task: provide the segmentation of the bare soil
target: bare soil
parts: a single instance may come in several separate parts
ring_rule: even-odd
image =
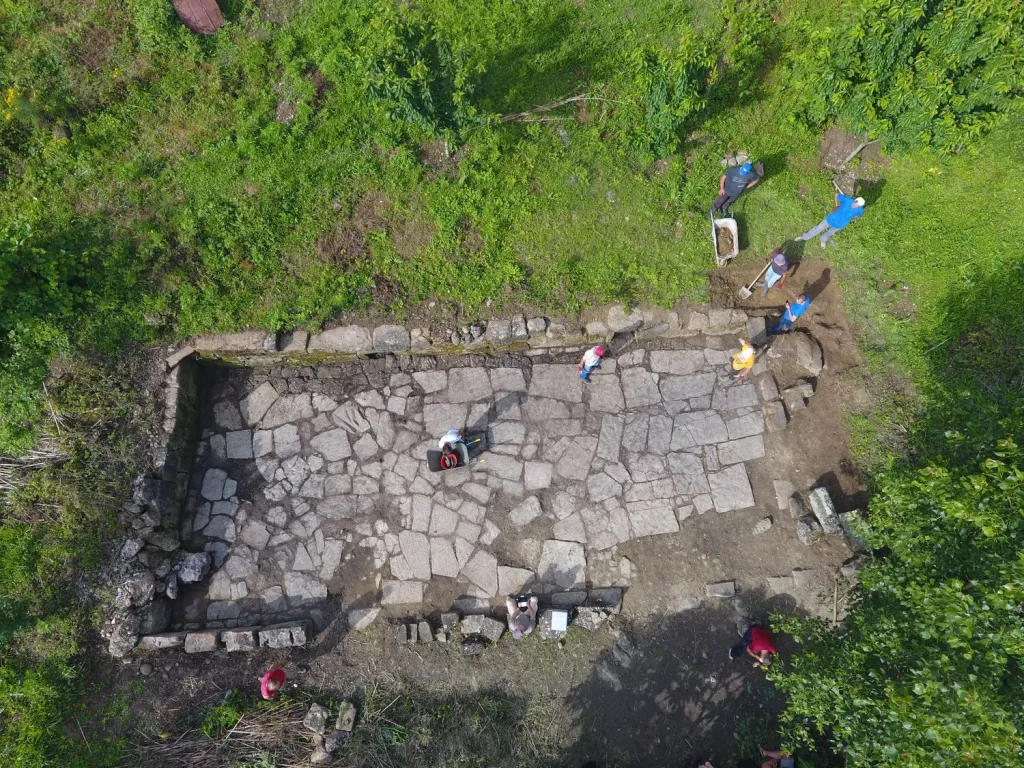
[[[729,229],[722,227],[716,227],[717,239],[717,251],[719,255],[728,255],[733,252],[735,245],[732,233]]]

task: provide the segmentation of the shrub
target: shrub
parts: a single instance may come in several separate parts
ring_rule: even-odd
[[[974,467],[933,464],[916,471],[901,469],[880,478],[878,492],[871,504],[867,539],[890,554],[861,574],[862,587],[840,632],[817,620],[789,618],[778,623],[803,646],[788,666],[774,673],[777,684],[789,696],[783,720],[791,742],[809,744],[816,734],[825,734],[853,766],[935,765],[939,757],[960,763],[994,766],[1019,766],[1024,752],[1024,716],[1019,705],[1024,692],[1024,631],[1021,607],[1024,603],[1024,561],[1019,550],[1024,531],[1024,463],[1018,446],[1005,439],[991,455],[981,457]]]
[[[815,126],[836,118],[846,121],[856,130],[885,139],[892,150],[908,150],[927,145],[946,153],[977,144],[979,138],[1003,118],[1024,87],[1024,6],[1017,2],[990,2],[986,0],[862,0],[851,12],[833,11],[841,17],[833,24],[813,30],[806,48],[794,58],[793,83],[801,117]]]

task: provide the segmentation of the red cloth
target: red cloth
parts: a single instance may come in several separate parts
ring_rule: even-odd
[[[773,642],[771,632],[766,629],[759,627],[753,627],[751,630],[751,641],[748,647],[752,652],[759,653],[765,651],[773,654],[777,652]]]
[[[264,699],[272,699],[278,694],[279,690],[272,690],[268,688],[268,682],[272,680],[276,681],[279,685],[279,687],[283,687],[286,677],[285,673],[283,669],[272,669],[265,674],[261,680],[261,694]]]

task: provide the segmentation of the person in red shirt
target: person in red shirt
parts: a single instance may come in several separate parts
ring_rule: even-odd
[[[261,694],[264,699],[273,699],[284,685],[286,678],[285,672],[281,666],[276,665],[265,673],[261,680]]]
[[[741,645],[731,648],[729,652],[729,662],[742,658],[745,652],[755,659],[753,667],[771,665],[772,657],[776,652],[771,632],[768,629],[754,625],[747,629],[741,641]]]

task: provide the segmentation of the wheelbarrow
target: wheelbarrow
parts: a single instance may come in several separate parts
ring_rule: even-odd
[[[711,222],[716,266],[723,267],[733,258],[739,254],[738,242],[738,229],[736,220],[732,218],[723,218],[715,219],[712,215]]]

